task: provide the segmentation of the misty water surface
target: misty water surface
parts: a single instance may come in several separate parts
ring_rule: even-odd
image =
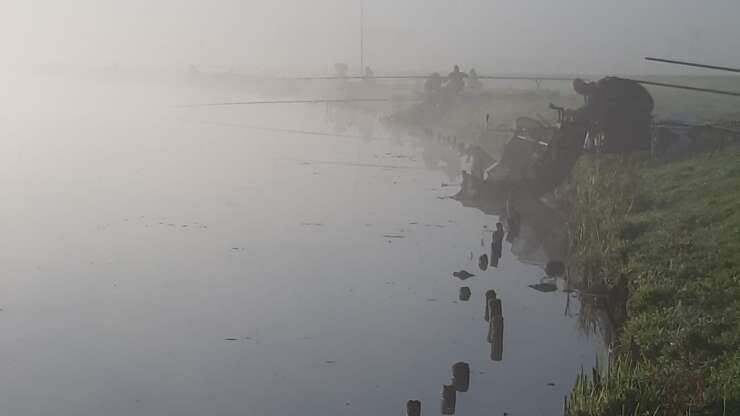
[[[471,390],[457,395],[457,415],[557,415],[580,367],[593,365],[601,343],[580,333],[575,318],[564,316],[566,293],[538,293],[527,287],[544,276],[541,266],[520,263],[506,242],[500,267],[483,272],[476,267],[490,240],[481,248],[481,229],[494,227],[497,219],[447,198],[458,189],[441,185],[460,182],[442,169],[424,169],[423,143],[414,138],[395,137],[359,115],[333,113],[327,123],[322,106],[177,108],[172,105],[246,97],[223,91],[178,90],[132,84],[33,81],[15,89],[16,108],[0,122],[0,180],[4,196],[0,208],[2,273],[0,283],[0,413],[10,415],[92,416],[97,415],[398,415],[408,399],[421,399],[425,414],[438,414],[441,386],[450,382],[452,364],[461,360],[471,365]],[[502,362],[491,361],[482,297],[489,288],[498,291],[506,321]],[[338,118],[349,125],[344,134],[358,135],[357,124],[378,141],[252,130],[224,123],[333,132]],[[463,283],[451,275],[462,268],[477,274]],[[457,300],[461,286],[469,286],[473,295],[468,303]]]

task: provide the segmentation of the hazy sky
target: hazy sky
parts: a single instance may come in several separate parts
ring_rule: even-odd
[[[608,0],[365,0],[366,21],[366,61],[379,70],[446,69],[456,62],[467,68],[474,65],[483,73],[508,72],[532,72],[637,73],[665,71],[665,66],[641,62],[645,54],[740,66],[740,24],[740,0]],[[92,65],[117,64],[158,67],[186,67],[192,63],[252,68],[282,68],[286,71],[322,71],[340,60],[359,67],[359,32],[360,0],[55,0],[4,0],[0,2],[0,45],[6,66],[53,62]]]

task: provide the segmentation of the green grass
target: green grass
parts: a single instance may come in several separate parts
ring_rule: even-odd
[[[640,395],[640,401],[626,400],[627,407],[618,411],[609,406],[583,406],[572,415],[613,415],[652,414],[733,415],[740,414],[740,147],[731,147],[711,155],[700,155],[687,160],[666,163],[654,162],[640,157],[620,158],[584,158],[574,172],[575,192],[571,229],[575,262],[584,277],[587,286],[612,288],[620,278],[627,278],[629,289],[626,318],[616,339],[615,349],[621,367],[629,357],[631,377],[622,377],[641,391],[651,385],[649,394]],[[583,400],[589,380],[581,376],[574,392]],[[617,402],[626,396],[613,392],[609,397]]]
[[[588,375],[583,371],[577,376],[576,383],[570,396],[567,401],[567,411],[569,415],[585,416],[596,415],[634,416],[643,415],[652,416],[660,413],[660,408],[656,404],[659,400],[660,392],[659,387],[643,374],[639,364],[635,364],[627,358],[618,358],[611,361],[608,366],[603,369],[597,367],[593,369],[592,374]]]

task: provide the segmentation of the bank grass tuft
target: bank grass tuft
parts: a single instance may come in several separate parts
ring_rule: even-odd
[[[732,146],[713,154],[704,154],[678,161],[658,162],[643,156],[591,156],[583,158],[574,171],[575,193],[570,224],[575,264],[587,287],[602,287],[608,292],[626,278],[629,295],[624,318],[614,344],[616,380],[591,400],[584,399],[593,381],[579,374],[573,400],[584,405],[571,406],[570,415],[618,415],[649,414],[740,415],[740,146]],[[621,401],[623,406],[618,413],[614,404]]]

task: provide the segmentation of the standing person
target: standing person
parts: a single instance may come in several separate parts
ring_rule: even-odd
[[[335,76],[339,78],[346,78],[348,73],[349,68],[347,64],[343,63],[337,63],[334,65],[335,71]]]
[[[366,66],[365,71],[364,78],[363,76],[363,81],[368,84],[374,84],[375,82],[375,74],[373,70],[368,66]]]
[[[600,150],[609,153],[626,153],[634,151],[649,150],[651,139],[651,124],[654,101],[648,91],[641,85],[635,81],[616,77],[607,77],[595,82],[586,82],[580,78],[573,81],[573,89],[585,98],[585,105],[575,113],[577,120],[586,122],[590,125],[589,136],[603,135],[603,141],[600,145]]]
[[[474,89],[479,89],[483,86],[478,76],[477,71],[473,68],[472,68],[469,73],[469,77],[468,84],[469,88]]]
[[[447,80],[447,87],[451,89],[454,93],[460,93],[464,91],[465,85],[465,78],[469,78],[467,74],[463,72],[461,72],[459,66],[455,65],[452,72],[448,75]]]
[[[431,94],[435,93],[441,90],[442,86],[443,80],[438,72],[434,72],[427,78],[424,84],[424,88],[426,93]]]
[[[505,233],[502,222],[497,222],[496,226],[496,230],[493,232],[493,236],[491,246],[491,263],[494,267],[498,267],[499,260],[502,256],[503,242],[505,235]]]

